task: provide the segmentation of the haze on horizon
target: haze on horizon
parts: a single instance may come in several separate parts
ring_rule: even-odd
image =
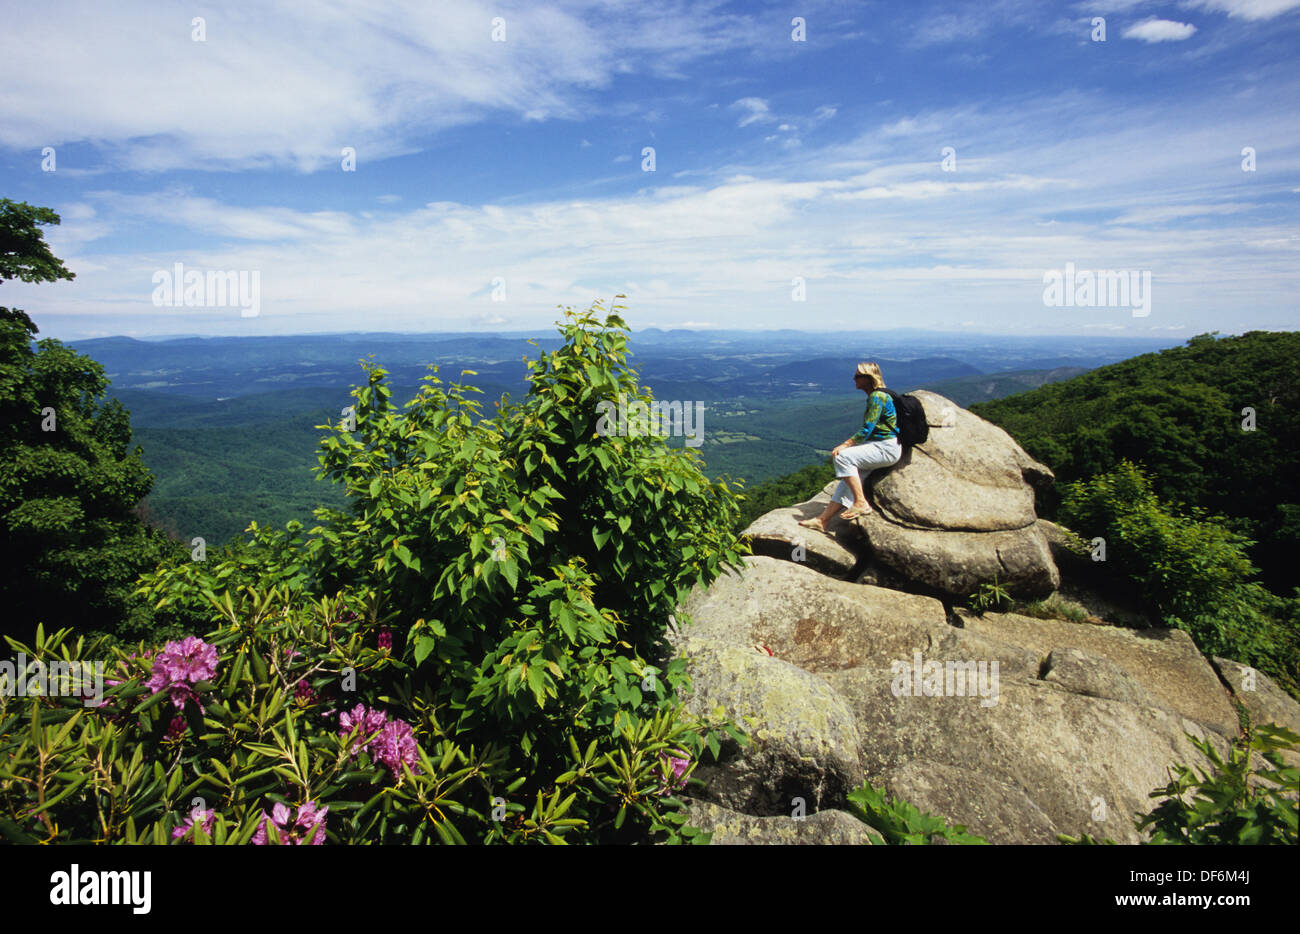
[[[7,10],[0,118],[0,196],[53,208],[64,221],[44,233],[76,281],[0,287],[0,304],[27,309],[46,337],[497,331],[549,332],[562,304],[579,308],[624,292],[633,329],[865,331],[911,328],[1010,335],[1061,334],[1185,339],[1201,332],[1294,329],[1300,321],[1300,0],[1015,0],[772,4],[746,3],[465,2],[447,10],[423,3],[359,0],[322,10],[280,3],[46,3]],[[1149,276],[1149,308],[1044,305],[1045,274],[1068,269]],[[177,269],[256,275],[258,307],[156,305],[157,287]]]

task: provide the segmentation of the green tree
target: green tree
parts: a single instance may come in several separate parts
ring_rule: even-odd
[[[29,638],[38,622],[87,630],[131,630],[147,624],[147,612],[131,594],[138,574],[153,567],[169,546],[164,537],[143,525],[135,511],[152,483],[137,450],[129,450],[131,432],[127,413],[117,401],[104,402],[108,381],[100,364],[49,338],[31,346],[38,328],[22,310],[0,307],[0,556],[4,567],[0,581],[6,632]],[[0,278],[36,282],[74,277],[51,253],[37,225],[59,223],[56,213],[3,199],[0,203]]]
[[[61,219],[54,211],[4,198],[0,200],[0,279],[7,280],[18,278],[25,282],[47,282],[62,279],[70,280],[76,278],[50,250],[39,225],[58,225]]]

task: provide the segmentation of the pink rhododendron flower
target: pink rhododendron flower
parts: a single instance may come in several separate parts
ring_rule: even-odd
[[[154,659],[152,674],[146,685],[155,693],[169,689],[174,707],[183,708],[186,699],[198,700],[191,685],[213,678],[216,674],[218,659],[216,648],[193,636],[178,642],[168,642]]]
[[[212,833],[216,818],[215,810],[203,808],[196,806],[185,819],[181,826],[174,829],[172,833],[172,839],[179,839],[184,837],[194,825],[196,821],[201,822],[204,832],[210,836]]]
[[[374,760],[384,764],[390,771],[395,779],[401,776],[403,762],[412,768],[412,772],[418,772],[418,747],[410,724],[398,719],[390,719],[386,713],[378,710],[367,710],[364,705],[359,704],[351,711],[345,711],[340,717],[339,735],[346,738],[357,728],[361,728],[350,752],[354,755],[367,749]]]
[[[258,829],[250,840],[253,845],[266,845],[268,841],[267,821],[275,825],[281,845],[323,845],[326,836],[325,821],[330,807],[320,807],[312,800],[299,806],[296,819],[294,819],[290,808],[282,803],[275,803],[269,816],[263,811]]]
[[[359,704],[351,711],[344,711],[340,716],[338,736],[346,738],[357,728],[361,728],[351,750],[353,756],[368,747],[373,736],[387,724],[388,716],[380,710],[368,710],[363,704]]]
[[[377,645],[380,650],[391,650],[393,642],[392,632],[386,628],[382,628],[379,632],[377,638]]]
[[[418,748],[411,725],[401,720],[390,720],[370,744],[371,756],[389,768],[394,779],[401,777],[403,764],[408,765],[413,773],[418,773]]]

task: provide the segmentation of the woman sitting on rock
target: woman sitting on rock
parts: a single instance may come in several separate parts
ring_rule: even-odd
[[[889,394],[883,391],[885,383],[879,366],[873,362],[858,363],[854,377],[855,386],[868,394],[863,427],[831,452],[840,482],[831,501],[820,516],[800,521],[801,526],[826,531],[826,522],[846,508],[842,518],[850,520],[873,512],[864,494],[864,480],[871,472],[897,463],[902,454],[895,406]]]

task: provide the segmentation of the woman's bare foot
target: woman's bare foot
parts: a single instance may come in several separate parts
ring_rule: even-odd
[[[810,519],[801,520],[798,524],[803,527],[825,532],[826,528],[819,518],[815,517]]]

